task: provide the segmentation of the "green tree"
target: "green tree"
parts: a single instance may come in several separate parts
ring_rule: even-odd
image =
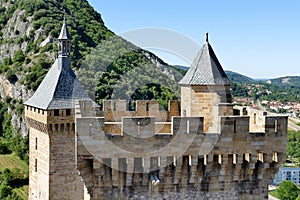
[[[24,54],[22,50],[17,50],[14,55],[13,62],[22,62],[26,59],[25,58]]]
[[[279,186],[277,190],[277,193],[280,199],[285,200],[295,200],[298,196],[300,194],[300,190],[299,189],[293,182],[289,181],[283,181]]]
[[[12,152],[8,149],[8,145],[6,141],[5,140],[5,139],[0,138],[0,154],[9,154]]]
[[[290,157],[300,159],[300,132],[290,131],[288,132],[287,147],[287,156]]]
[[[8,69],[8,71],[6,73],[6,77],[9,82],[14,83],[18,80],[18,78],[12,70]]]
[[[0,186],[0,199],[7,199],[5,198],[12,194],[12,188],[5,183],[7,182],[2,182]]]

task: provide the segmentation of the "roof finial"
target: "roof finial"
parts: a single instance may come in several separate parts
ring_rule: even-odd
[[[208,42],[208,37],[209,33],[207,31],[206,36],[206,42]]]
[[[64,10],[63,17],[63,23],[67,22],[66,21],[66,10],[64,8],[63,12]]]

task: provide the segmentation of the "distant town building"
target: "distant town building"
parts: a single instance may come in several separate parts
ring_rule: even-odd
[[[283,167],[281,168],[280,168],[278,173],[275,176],[273,183],[275,185],[279,185],[282,181],[289,180],[293,182],[298,185],[300,185],[300,167],[296,168],[288,167]]]

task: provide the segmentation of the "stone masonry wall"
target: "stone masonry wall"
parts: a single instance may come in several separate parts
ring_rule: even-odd
[[[86,185],[91,199],[146,199],[150,198],[159,199],[245,199],[266,199],[268,195],[268,187],[281,164],[285,159],[285,154],[287,131],[287,117],[261,116],[265,125],[259,125],[260,131],[250,132],[251,116],[223,116],[219,118],[220,131],[215,133],[206,133],[204,129],[205,119],[198,117],[182,117],[172,116],[171,121],[171,132],[162,134],[157,133],[155,127],[155,117],[131,116],[122,116],[120,135],[115,135],[105,132],[106,117],[97,117],[90,112],[93,109],[83,109],[79,107],[82,102],[76,105],[76,143],[77,168]],[[153,184],[154,176],[161,182],[158,184]]]
[[[30,141],[30,154],[29,171],[30,175],[29,190],[29,199],[38,199],[42,200],[47,199],[56,200],[65,199],[80,200],[84,198],[84,184],[76,169],[75,146],[75,134],[74,113],[74,109],[70,110],[61,110],[57,111],[51,110],[47,111],[27,106],[25,107],[25,116],[30,129],[29,139]]]
[[[37,130],[29,125],[30,129],[29,140],[30,146],[29,144],[30,150],[29,148],[30,153],[29,158],[29,182],[30,186],[29,191],[29,199],[49,199],[49,139],[48,134]]]
[[[181,116],[194,117],[204,117],[205,120],[204,129],[205,132],[216,132],[216,128],[219,122],[218,117],[224,115],[224,113],[229,114],[223,105],[231,102],[230,90],[228,86],[181,86]],[[232,105],[231,108],[232,111]]]

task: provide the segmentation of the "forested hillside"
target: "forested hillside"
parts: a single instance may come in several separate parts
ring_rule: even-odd
[[[240,98],[238,97],[247,98],[252,98],[255,100],[260,99],[258,100],[277,101],[284,104],[288,102],[300,102],[300,77],[296,76],[283,77],[272,79],[266,81],[256,80],[244,75],[234,72],[226,70],[225,72],[231,82],[231,90],[233,97]],[[183,66],[175,66],[183,70],[188,70],[188,68]]]
[[[48,0],[44,1],[40,0],[34,1],[27,0],[11,1],[2,0],[0,23],[1,33],[2,37],[1,42],[1,56],[3,61],[1,65],[1,71],[11,83],[18,82],[25,85],[28,90],[35,90],[51,65],[56,55],[56,39],[59,34],[63,18],[65,15],[72,40],[72,51],[73,69],[78,72],[82,66],[82,62],[92,50],[97,49],[97,63],[90,67],[83,69],[79,77],[82,81],[87,79],[83,75],[94,74],[90,79],[96,87],[96,100],[104,99],[111,98],[112,85],[124,74],[136,67],[148,65],[164,71],[175,80],[180,79],[180,75],[176,71],[154,55],[133,45],[119,37],[106,28],[99,14],[84,0],[79,1],[71,0]],[[168,91],[157,82],[157,86],[146,86],[154,91]],[[149,98],[148,96],[160,99],[159,95],[143,95],[139,97],[134,95],[137,98]],[[7,47],[13,46],[14,48],[6,48],[6,52],[3,49]],[[105,73],[95,74],[100,70]],[[155,82],[152,78],[148,82]],[[165,74],[160,73],[159,78]],[[151,67],[143,67],[148,70]],[[166,96],[163,98],[175,98]],[[90,82],[83,81],[85,84]],[[100,43],[100,47],[96,48]]]
[[[28,163],[28,145],[27,130],[23,113],[24,109],[23,102],[29,98],[37,88],[54,61],[57,54],[57,39],[65,16],[72,42],[72,67],[92,97],[101,105],[104,99],[115,98],[124,98],[128,100],[129,109],[134,109],[134,104],[129,103],[137,99],[158,99],[163,109],[167,107],[167,102],[178,97],[179,88],[176,83],[182,76],[181,71],[165,63],[153,54],[140,48],[117,36],[105,26],[100,14],[95,11],[86,0],[0,0],[0,124],[0,154],[5,154],[0,161],[4,163],[10,163],[9,160]],[[26,169],[14,168],[16,165],[11,164],[6,168],[0,168],[0,199],[24,199],[28,175]]]
[[[117,36],[105,26],[100,14],[93,9],[86,0],[38,0],[34,1],[28,0],[0,0],[0,86],[0,95],[4,104],[7,97],[14,102],[21,102],[10,106],[6,105],[12,117],[12,125],[18,132],[27,133],[22,117],[23,109],[22,102],[28,99],[38,87],[57,55],[57,39],[65,16],[72,42],[72,67],[92,97],[101,105],[103,99],[118,98],[124,98],[130,101],[138,99],[155,99],[159,100],[163,108],[167,108],[168,100],[177,99],[179,89],[176,83],[182,76],[179,70],[167,64],[150,52],[139,48]]]
[[[272,79],[269,80],[268,83],[274,85],[282,85],[289,86],[300,87],[300,76],[286,76],[288,77],[283,77]]]
[[[228,77],[232,82],[239,83],[252,83],[257,82],[251,78],[241,74],[234,72],[226,70],[225,72]]]

